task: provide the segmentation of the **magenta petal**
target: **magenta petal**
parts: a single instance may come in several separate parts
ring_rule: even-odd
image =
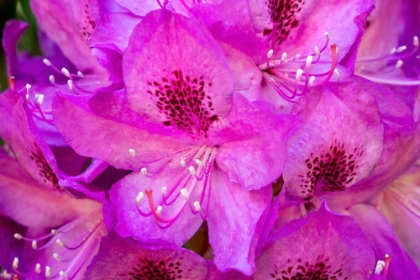
[[[143,0],[140,6],[138,0],[115,0],[116,3],[130,11],[135,14],[139,16],[144,16],[151,11],[156,10],[161,8],[161,7],[156,0]]]
[[[207,264],[205,260],[198,255],[188,250],[174,247],[162,248],[155,250],[148,249],[139,245],[130,244],[123,240],[112,231],[108,236],[102,238],[99,251],[88,268],[84,278],[87,280],[104,279],[104,274],[109,279],[170,279],[178,279],[203,280],[207,279]],[[122,259],[124,263],[121,263]]]
[[[231,72],[222,52],[218,45],[200,24],[192,19],[163,10],[150,12],[134,30],[123,58],[124,81],[127,87],[127,95],[130,106],[135,111],[148,117],[153,121],[162,123],[169,126],[176,126],[182,130],[189,130],[205,132],[217,116],[226,116],[231,106],[230,96],[233,89],[233,82]],[[186,121],[182,119],[188,117]]]
[[[317,194],[333,191],[342,191],[356,183],[370,174],[378,161],[383,148],[383,127],[375,100],[369,92],[370,88],[360,85],[356,81],[349,83],[316,89],[311,93],[300,99],[292,111],[303,119],[304,125],[292,138],[289,143],[289,157],[285,165],[284,178],[288,195],[294,197],[309,198]]]
[[[208,218],[209,234],[209,240],[214,252],[214,261],[219,270],[223,272],[227,271],[231,269],[235,269],[247,275],[251,275],[255,268],[254,260],[257,243],[255,236],[261,229],[257,229],[257,225],[265,210],[270,206],[271,194],[271,188],[267,187],[256,191],[245,191],[238,185],[229,181],[226,175],[216,169],[213,173],[213,186],[212,190],[213,194],[210,201],[210,209]]]

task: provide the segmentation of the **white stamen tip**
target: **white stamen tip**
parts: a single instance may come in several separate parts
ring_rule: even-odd
[[[201,209],[200,203],[197,201],[196,200],[193,204],[196,211],[199,212]]]
[[[12,265],[14,269],[17,269],[19,264],[19,260],[16,256],[13,261],[13,264]]]
[[[128,150],[131,156],[134,157],[136,156],[136,153],[134,149],[130,149]]]
[[[311,66],[313,59],[313,58],[310,54],[308,57],[307,55],[306,62],[306,67],[308,70]]]
[[[418,36],[414,36],[413,39],[413,45],[416,47],[420,46],[419,45],[419,40]]]
[[[296,81],[299,82],[302,77],[303,73],[303,70],[302,69],[298,69],[296,73]]]
[[[184,188],[180,190],[180,193],[185,200],[187,200],[189,196],[188,192],[186,188]]]
[[[156,210],[156,214],[159,215],[161,214],[162,210],[162,206],[158,205],[160,206],[157,206]]]
[[[398,53],[400,53],[406,50],[408,48],[404,45],[402,46],[400,46],[397,50]]]
[[[33,249],[37,249],[37,242],[38,241],[34,240],[32,242],[32,247]]]
[[[324,35],[327,40],[331,39],[330,38],[330,36],[328,32],[324,32]]]
[[[67,274],[63,271],[60,271],[59,275],[62,277],[67,279],[68,278]]]
[[[47,58],[43,59],[43,63],[47,66],[51,66],[51,62],[47,59],[45,59]]]
[[[48,266],[46,266],[45,269],[45,276],[48,280],[51,276],[51,268]]]
[[[186,165],[186,163],[184,159],[181,159],[180,161],[180,165],[183,167],[187,166]]]
[[[202,161],[198,159],[195,159],[195,164],[196,162],[197,166],[202,167],[203,165]]]
[[[286,61],[287,57],[287,53],[285,52],[284,52],[281,57],[282,62],[283,61]]]
[[[314,49],[316,55],[319,56],[320,56],[321,52],[320,54],[320,50],[318,46],[315,46]]]
[[[144,197],[144,193],[143,192],[139,192],[139,193],[136,198],[136,203],[140,203],[143,199]]]
[[[54,84],[55,82],[55,77],[52,75],[50,75],[49,78],[50,83]]]
[[[57,239],[56,242],[60,247],[64,247],[64,243],[59,239]]]
[[[272,49],[270,49],[267,54],[267,58],[269,59],[272,58],[273,54],[274,54],[274,50]]]
[[[73,90],[73,84],[72,80],[68,80],[67,83],[69,89],[72,90]]]
[[[141,173],[144,175],[148,174],[147,173],[147,168],[143,167],[142,169],[141,167]]]
[[[61,261],[61,259],[59,255],[57,254],[59,253],[54,253],[53,256],[57,261]]]
[[[25,86],[27,91],[29,91],[31,87],[31,85],[30,84],[26,84]]]
[[[166,195],[167,191],[167,189],[164,185],[161,189],[162,194],[165,195]]]
[[[393,48],[390,50],[390,54],[394,54],[397,50],[396,48]]]
[[[295,57],[296,60],[300,59],[301,55],[302,54],[296,54]]]
[[[380,275],[382,272],[385,266],[385,262],[381,260],[377,261],[377,262],[374,273],[378,275]]]
[[[311,76],[309,79],[308,85],[310,86],[308,87],[312,87],[315,81],[315,76]]]
[[[41,266],[38,262],[35,267],[35,272],[38,274],[40,274],[41,270]]]
[[[64,67],[61,69],[61,71],[65,76],[69,78],[70,76],[70,74],[68,70]]]
[[[340,74],[338,70],[336,69],[334,69],[334,74],[338,80],[340,78]]]
[[[403,65],[403,61],[402,60],[398,60],[396,63],[395,67],[398,69],[402,67]]]
[[[57,235],[58,233],[59,232],[55,229],[52,229],[51,232],[52,234]]]
[[[42,94],[37,94],[36,98],[36,102],[41,106],[43,105],[44,99],[44,95]]]
[[[194,176],[196,172],[195,173],[195,168],[192,166],[191,165],[188,169],[191,175]]]
[[[81,71],[77,71],[77,75],[82,78],[84,77],[84,75]]]
[[[29,100],[29,96],[30,97],[28,92],[25,96],[26,100]]]
[[[19,240],[22,239],[22,235],[18,233],[15,233],[14,236],[14,238]]]

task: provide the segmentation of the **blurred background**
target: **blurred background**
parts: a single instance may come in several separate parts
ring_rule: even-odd
[[[34,55],[39,55],[41,54],[40,50],[38,46],[37,33],[37,28],[36,21],[30,9],[29,0],[0,0],[0,27],[2,31],[0,35],[3,40],[3,31],[4,27],[8,20],[13,19],[17,19],[29,22],[30,26],[23,36],[19,42],[18,47],[19,50],[26,51]],[[5,54],[4,53],[3,44],[1,44],[0,51],[0,91],[4,91],[8,86],[8,80],[6,68]]]

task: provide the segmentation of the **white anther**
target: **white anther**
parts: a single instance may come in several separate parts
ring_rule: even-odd
[[[338,70],[338,69],[335,68],[334,70],[334,74],[338,80],[339,78],[340,80],[340,74]]]
[[[15,233],[14,236],[15,239],[21,240],[22,239],[22,235],[18,233]]]
[[[186,188],[182,188],[180,191],[180,193],[185,200],[187,200],[189,196],[188,192]]]
[[[180,161],[180,165],[183,167],[187,166],[186,165],[186,163],[184,159],[181,159]]]
[[[167,191],[167,187],[163,186],[161,189],[162,194],[165,195],[166,195]]]
[[[378,275],[380,275],[382,273],[385,266],[385,262],[381,260],[380,260],[378,261],[377,261],[375,269],[375,272],[374,273]]]
[[[314,49],[316,55],[319,56],[320,56],[321,52],[320,54],[320,50],[318,46],[315,46]]]
[[[32,242],[32,247],[33,249],[37,249],[37,242],[38,241],[34,240]]]
[[[69,78],[70,76],[70,74],[68,70],[64,67],[61,69],[61,71],[65,76]]]
[[[324,32],[324,35],[327,40],[331,39],[330,38],[330,36],[328,32]]]
[[[419,45],[419,40],[418,36],[414,36],[413,39],[413,45],[416,47],[420,46]]]
[[[301,56],[301,54],[296,54],[295,57],[296,60],[299,60]]]
[[[138,204],[142,201],[144,197],[144,193],[143,192],[139,192],[136,198],[136,203]]]
[[[147,169],[148,168],[145,167],[141,168],[141,173],[144,175],[148,174],[147,173]]]
[[[67,274],[63,271],[60,271],[59,274],[60,276],[67,279],[68,278]]]
[[[73,90],[73,84],[72,80],[69,79],[67,82],[68,88],[71,90]]]
[[[188,169],[191,175],[194,176],[196,174],[195,169],[193,166],[190,166]]]
[[[267,54],[267,58],[269,59],[272,58],[273,54],[274,54],[274,50],[272,49],[270,49]]]
[[[40,274],[41,270],[41,266],[38,262],[35,267],[35,272],[38,274]]]
[[[51,272],[51,268],[48,266],[46,266],[45,269],[45,276],[48,280],[50,278],[52,273]]]
[[[162,210],[162,206],[158,205],[160,206],[157,206],[156,210],[156,214],[159,215],[161,214]]]
[[[51,66],[51,62],[47,59],[45,59],[47,58],[43,59],[43,63],[47,66]]]
[[[82,78],[84,77],[84,75],[81,71],[77,71],[77,75]]]
[[[397,50],[396,48],[393,48],[390,50],[390,54],[394,54]]]
[[[59,232],[55,229],[52,229],[51,232],[52,234],[57,235],[58,233]]]
[[[196,211],[199,212],[201,209],[200,203],[197,201],[196,200],[193,204]]]
[[[402,60],[398,60],[396,63],[395,67],[398,69],[402,67],[403,65],[403,61]]]
[[[310,54],[308,57],[307,55],[306,62],[306,68],[308,69],[310,68],[312,64],[313,58]]]
[[[128,150],[131,156],[134,157],[136,156],[136,153],[134,149],[130,149]]]
[[[43,105],[44,99],[44,95],[42,94],[37,94],[36,98],[36,102],[41,106]]]
[[[399,47],[398,46],[397,52],[400,53],[406,50],[408,48],[404,45]]]
[[[61,259],[59,255],[57,254],[59,253],[54,253],[53,256],[57,261],[61,261]]]
[[[60,247],[64,247],[64,243],[59,239],[57,239],[56,242]]]
[[[195,159],[195,164],[196,162],[197,166],[202,167],[203,165],[202,161],[198,159]]]
[[[281,60],[284,61],[286,61],[287,57],[287,53],[285,52],[284,51],[281,57]]]
[[[50,83],[54,84],[55,82],[55,77],[52,75],[50,75],[49,78]]]
[[[302,69],[298,69],[296,72],[296,78],[295,76],[296,82],[299,82],[302,77],[303,73],[303,70]]]
[[[310,86],[308,87],[312,87],[315,81],[315,76],[311,76],[309,79],[308,85]]]
[[[19,264],[19,260],[16,256],[13,261],[13,264],[12,265],[14,269],[17,269]]]
[[[30,91],[31,85],[30,84],[26,84],[25,87],[28,93],[29,89]]]

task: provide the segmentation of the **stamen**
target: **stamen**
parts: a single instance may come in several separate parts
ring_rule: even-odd
[[[36,98],[36,102],[41,106],[43,105],[44,99],[44,94],[37,94]]]
[[[307,55],[306,62],[306,68],[308,69],[310,68],[312,64],[313,58],[310,54],[308,57]]]
[[[315,76],[311,76],[309,80],[308,86],[311,87],[312,87],[315,81]]]
[[[188,169],[191,175],[194,176],[195,176],[196,172],[194,167],[192,166],[191,165]]]
[[[55,84],[55,77],[52,75],[50,75],[49,78],[50,83]]]
[[[158,205],[160,206],[157,206],[156,210],[156,214],[159,215],[161,214],[162,210],[162,206]]]
[[[57,261],[61,261],[61,259],[59,255],[57,254],[59,253],[54,253],[53,256]]]
[[[398,60],[395,65],[396,68],[398,69],[402,67],[403,65],[403,61],[402,60]]]
[[[73,81],[69,79],[67,82],[68,88],[71,90],[73,90]]]
[[[17,269],[19,264],[19,260],[16,256],[13,261],[12,267],[15,269]]]
[[[296,60],[299,60],[301,56],[301,54],[296,54],[295,57]]]
[[[14,236],[15,239],[21,240],[22,239],[22,235],[18,233],[15,233]]]
[[[339,69],[334,69],[334,73],[337,79],[340,79],[340,74],[338,70]]]
[[[51,276],[51,268],[48,266],[46,266],[45,269],[45,276],[48,280]]]
[[[396,54],[397,49],[395,47],[390,50],[390,55],[394,54],[395,52]]]
[[[68,70],[64,67],[61,69],[61,72],[68,78],[70,78],[70,74]]]
[[[148,168],[145,167],[141,168],[141,173],[144,175],[148,174],[147,173],[147,169]]]
[[[199,212],[201,209],[200,203],[197,201],[196,200],[193,204],[196,211]]]
[[[406,50],[408,48],[404,45],[402,46],[400,46],[397,50],[398,53],[400,53]]]
[[[166,195],[167,191],[167,189],[164,185],[161,189],[162,194],[165,195]]]
[[[144,197],[144,193],[140,191],[136,198],[136,203],[138,204],[142,201]]]
[[[389,270],[390,261],[391,259],[390,255],[386,254],[385,253],[385,258],[384,263],[385,261],[384,271],[382,275],[385,279],[386,278]]]
[[[414,36],[413,39],[413,45],[416,47],[420,46],[419,45],[419,40],[418,36]]]
[[[331,39],[330,38],[330,36],[328,32],[324,32],[324,35],[327,40]]]
[[[56,242],[60,247],[64,247],[64,243],[59,239],[57,239]]]
[[[14,76],[10,76],[9,79],[9,85],[12,91],[16,90],[15,89],[15,78]]]
[[[82,78],[84,77],[84,75],[81,71],[77,71],[77,75]]]
[[[302,69],[298,69],[296,73],[296,79],[295,77],[297,83],[298,82],[301,80],[303,74],[303,70]]]
[[[315,46],[314,49],[316,56],[318,56],[319,57],[321,53],[320,54],[320,50],[318,46]]]
[[[273,57],[274,51],[273,49],[270,49],[267,54],[267,58],[269,59]]]
[[[197,166],[202,167],[203,165],[202,161],[198,160],[200,159],[195,159],[195,164],[196,162]]]
[[[184,188],[180,190],[180,193],[182,197],[186,200],[188,200],[189,196],[188,192],[186,188]]]
[[[35,272],[38,274],[42,273],[41,272],[41,266],[38,262],[35,267]]]
[[[43,58],[43,63],[47,66],[51,66],[52,65],[50,61],[49,60],[45,58],[44,60]]]
[[[37,242],[38,241],[34,240],[32,242],[32,247],[33,249],[37,249]]]
[[[131,156],[134,157],[136,156],[136,153],[134,149],[130,149],[128,150]]]
[[[181,159],[180,161],[180,165],[183,167],[187,166],[186,165],[186,163],[184,159]]]
[[[59,274],[61,277],[68,279],[68,278],[67,274],[63,271],[60,271]]]
[[[58,231],[56,229],[52,229],[51,232],[53,235],[57,235],[58,233]]]
[[[381,260],[377,261],[377,262],[374,273],[378,275],[382,274],[383,270],[385,266],[385,262]]]
[[[281,57],[281,60],[285,62],[287,58],[287,54],[288,53],[284,52]]]

